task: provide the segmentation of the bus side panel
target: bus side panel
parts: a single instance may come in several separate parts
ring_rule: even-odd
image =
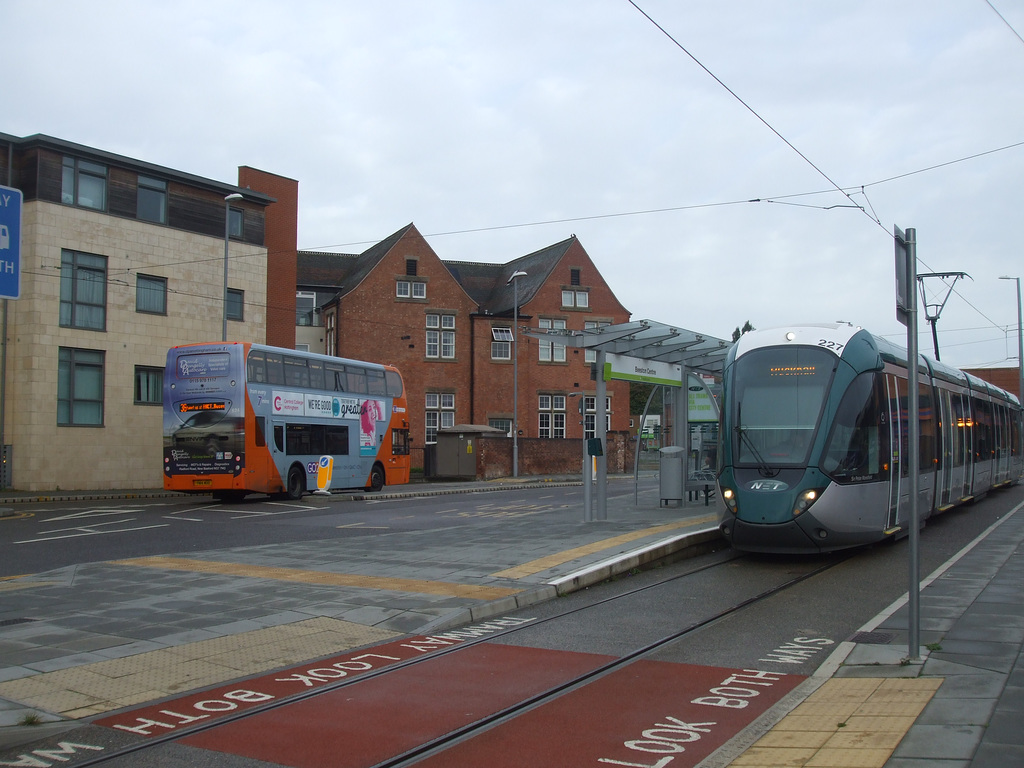
[[[247,456],[244,489],[254,492],[271,494],[280,493],[285,490],[285,484],[280,471],[275,462],[272,449],[273,429],[271,421],[265,416],[255,413],[249,392],[246,392],[246,455]]]

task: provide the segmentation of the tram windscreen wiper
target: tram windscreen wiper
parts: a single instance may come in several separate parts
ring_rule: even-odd
[[[756,446],[753,440],[742,425],[742,403],[738,403],[737,408],[737,423],[734,429],[736,433],[740,436],[741,442],[745,442],[751,453],[759,465],[759,472],[764,477],[774,477],[779,473],[780,469],[773,469],[762,456]]]

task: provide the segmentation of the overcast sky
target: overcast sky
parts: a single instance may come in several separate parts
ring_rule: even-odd
[[[20,136],[41,133],[230,183],[237,182],[237,166],[250,165],[299,180],[299,248],[358,252],[413,221],[442,259],[505,262],[576,234],[633,320],[646,318],[723,338],[748,319],[758,329],[801,322],[847,321],[906,344],[906,331],[895,319],[893,226],[917,229],[919,272],[963,272],[937,321],[941,359],[962,367],[1018,364],[1016,287],[1000,275],[1024,276],[1021,229],[1024,204],[1024,6],[1017,0],[864,0],[850,3],[753,0],[636,0],[653,22],[626,0],[482,0],[281,2],[277,0],[74,2],[0,0],[5,62],[0,131]],[[950,281],[924,280],[929,305],[945,301]],[[920,348],[932,356],[930,329],[922,306]]]

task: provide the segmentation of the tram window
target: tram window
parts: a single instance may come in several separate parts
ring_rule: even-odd
[[[919,390],[919,466],[921,472],[932,470],[938,465],[937,441],[937,423],[935,415],[935,405],[931,387],[921,383]]]
[[[284,365],[285,385],[290,386],[309,388],[309,375],[307,365],[305,359],[288,356],[284,356]]]
[[[266,357],[267,382],[271,384],[283,385],[285,383],[282,356],[277,353],[273,353],[267,352]]]
[[[248,370],[247,377],[249,382],[254,383],[266,383],[266,362],[264,353],[260,351],[253,351],[249,354],[247,362]]]
[[[976,460],[983,461],[993,458],[992,421],[992,407],[990,403],[976,398],[973,402],[975,415],[974,422],[974,449]]]
[[[839,483],[865,482],[881,479],[885,458],[888,454],[888,429],[886,425],[887,401],[883,381],[876,373],[863,373],[854,380],[845,393],[836,414],[832,430],[827,440],[822,465],[822,470]]]
[[[326,372],[326,388],[338,392],[347,391],[347,378],[345,366],[340,364],[328,362],[325,364]]]

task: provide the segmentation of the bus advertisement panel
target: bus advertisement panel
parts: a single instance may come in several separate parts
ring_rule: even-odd
[[[197,348],[180,348],[169,357],[164,380],[164,452],[165,476],[191,475],[209,478],[220,475],[238,476],[242,472],[245,457],[244,420],[245,409],[244,394],[243,359],[237,346],[210,345]],[[212,481],[198,483],[197,487],[212,487]]]
[[[238,498],[250,492],[282,494],[295,498],[318,487],[324,457],[330,457],[332,488],[378,488],[409,482],[409,430],[404,386],[398,370],[389,366],[245,343],[178,346],[169,350],[164,385],[164,488]]]

